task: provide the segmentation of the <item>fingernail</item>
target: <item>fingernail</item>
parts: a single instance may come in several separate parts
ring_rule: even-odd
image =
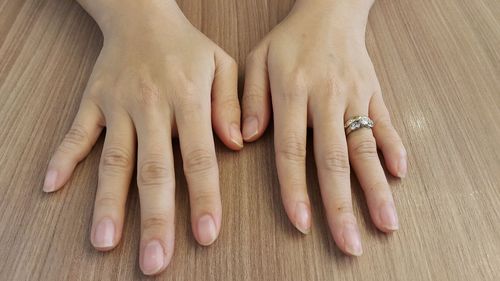
[[[258,134],[258,121],[256,117],[251,116],[246,118],[245,119],[243,125],[243,137],[246,141],[250,140],[255,136]]]
[[[148,243],[144,249],[143,264],[143,273],[147,275],[156,274],[163,267],[165,258],[164,254],[164,250],[162,246],[159,241],[153,240]]]
[[[304,234],[306,234],[310,232],[311,222],[311,218],[309,206],[303,202],[299,202],[296,206],[295,215],[296,225],[297,229],[303,233]]]
[[[115,230],[115,226],[113,222],[110,218],[103,218],[98,224],[95,231],[94,242],[94,246],[100,248],[105,248],[112,247],[114,244]]]
[[[47,192],[51,192],[55,191],[56,187],[57,172],[54,170],[49,170],[46,175],[44,182],[43,191]]]
[[[405,157],[403,157],[399,160],[398,171],[398,177],[403,178],[405,178],[407,174],[407,162]]]
[[[231,141],[238,145],[239,147],[243,147],[243,141],[242,137],[241,132],[238,125],[234,123],[230,125],[230,133]]]
[[[386,203],[380,210],[380,215],[381,221],[384,227],[389,230],[395,230],[399,229],[398,219],[396,213],[396,211],[392,203]]]
[[[355,256],[359,256],[363,253],[362,248],[359,231],[356,225],[352,224],[353,223],[349,223],[344,226],[344,229],[343,234],[345,246],[345,250],[349,253]]]
[[[217,234],[216,226],[212,216],[208,215],[204,215],[199,219],[198,224],[198,236],[200,244],[205,245],[209,245],[213,243],[215,241]]]

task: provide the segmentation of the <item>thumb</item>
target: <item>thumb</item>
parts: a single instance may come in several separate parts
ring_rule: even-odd
[[[245,141],[254,141],[260,137],[268,125],[270,118],[271,111],[270,96],[270,90],[267,63],[267,44],[266,47],[258,47],[247,56],[246,66],[245,83],[243,97],[243,137]]]
[[[239,104],[237,87],[238,81],[238,66],[234,59],[221,50],[217,50],[215,54],[215,74],[212,89],[212,122],[214,130],[223,143],[229,148],[235,150],[240,150],[243,146],[243,141],[241,133],[240,124],[241,113]]]

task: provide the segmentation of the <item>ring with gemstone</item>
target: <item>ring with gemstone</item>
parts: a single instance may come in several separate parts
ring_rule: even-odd
[[[346,121],[344,127],[346,135],[347,136],[352,132],[357,130],[361,128],[369,128],[369,129],[373,128],[374,124],[374,122],[367,116],[359,115],[361,116],[355,116],[351,118]]]

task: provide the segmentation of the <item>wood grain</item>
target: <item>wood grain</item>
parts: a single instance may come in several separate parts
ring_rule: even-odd
[[[391,114],[409,152],[409,176],[403,182],[390,177],[402,229],[389,237],[378,232],[369,219],[365,200],[353,176],[355,213],[361,225],[364,253],[360,258],[345,257],[335,246],[326,226],[313,159],[308,155],[307,177],[314,209],[313,233],[306,236],[299,234],[289,222],[282,207],[274,161],[271,128],[258,143],[250,144],[240,153],[232,153],[217,142],[224,212],[222,232],[217,242],[209,248],[199,247],[192,236],[189,221],[189,205],[178,146],[174,146],[177,175],[176,252],[169,268],[155,279],[162,280],[500,280],[500,1],[496,0],[378,0],[370,16],[367,41]],[[122,242],[114,251],[104,254],[93,250],[88,239],[97,177],[97,167],[103,141],[102,137],[90,155],[77,168],[74,176],[64,189],[52,195],[43,194],[41,187],[48,159],[70,125],[102,44],[102,35],[94,22],[75,2],[66,0],[0,0],[0,280],[128,280],[145,279],[138,267],[139,207],[135,183],[129,198],[127,218]],[[293,3],[289,0],[260,1],[256,0],[183,0],[178,3],[191,21],[238,60],[242,71],[246,54],[265,34],[285,16]]]

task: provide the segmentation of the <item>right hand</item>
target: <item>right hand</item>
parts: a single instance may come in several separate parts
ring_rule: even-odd
[[[311,205],[307,191],[306,170],[306,153],[307,127],[313,128],[314,155],[324,208],[331,233],[338,247],[347,254],[358,256],[363,252],[358,224],[352,208],[350,173],[352,166],[365,193],[367,205],[373,222],[380,231],[390,233],[398,229],[399,224],[392,193],[377,152],[377,144],[383,153],[389,172],[395,176],[404,177],[407,172],[407,160],[406,151],[400,138],[390,120],[389,112],[384,104],[380,85],[365,43],[365,28],[373,1],[297,1],[290,14],[264,38],[248,57],[245,90],[243,97],[243,136],[246,141],[254,141],[262,135],[272,115],[274,122],[274,139],[277,171],[284,208],[291,222],[303,233],[309,233],[311,226]],[[344,127],[345,122],[356,115],[370,116],[375,122],[373,130],[363,128],[347,136]]]
[[[140,266],[145,275],[160,273],[169,264],[174,248],[174,237],[175,185],[171,137],[179,135],[184,169],[189,187],[192,229],[196,240],[202,245],[211,245],[219,234],[222,215],[218,172],[212,128],[227,147],[237,151],[243,147],[240,129],[240,110],[237,95],[237,65],[232,58],[189,23],[174,1],[143,4],[139,1],[122,1],[119,7],[95,7],[97,1],[84,6],[98,22],[104,34],[104,46],[96,63],[72,126],[50,161],[44,185],[44,192],[54,192],[67,183],[78,163],[88,155],[104,127],[107,128],[99,169],[99,175],[91,233],[91,242],[96,249],[106,251],[115,247],[121,238],[124,221],[126,199],[135,164],[137,147],[137,183],[140,197],[141,219]],[[102,9],[109,9],[109,13],[104,13]]]

